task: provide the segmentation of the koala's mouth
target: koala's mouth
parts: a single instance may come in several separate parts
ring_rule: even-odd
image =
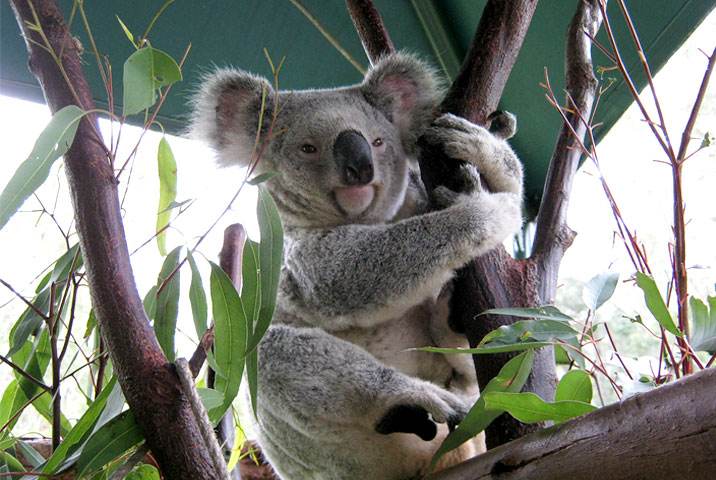
[[[341,210],[348,216],[353,217],[357,216],[366,211],[370,206],[375,198],[376,190],[373,185],[366,185],[362,186],[338,187],[334,189],[334,195],[336,202]]]

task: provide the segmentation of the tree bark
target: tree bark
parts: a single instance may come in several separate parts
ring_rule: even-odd
[[[712,479],[716,466],[716,369],[708,369],[650,392],[634,396],[563,424],[534,433],[489,451],[482,455],[430,477],[430,480],[506,480],[559,479],[602,480],[606,479],[637,480],[647,479],[696,480]]]
[[[225,475],[214,468],[187,399],[182,395],[177,374],[162,352],[146,316],[134,282],[120,211],[116,179],[104,145],[99,137],[95,115],[88,115],[81,121],[73,144],[65,156],[66,171],[75,212],[76,223],[94,309],[117,375],[128,403],[166,479],[223,479]],[[30,69],[38,79],[52,113],[72,103],[87,111],[94,109],[91,92],[83,73],[77,45],[69,32],[59,9],[52,0],[12,0],[11,4],[27,43]],[[39,33],[29,26],[37,22],[49,41],[49,48],[60,55],[66,79],[50,54],[41,47],[45,42]]]

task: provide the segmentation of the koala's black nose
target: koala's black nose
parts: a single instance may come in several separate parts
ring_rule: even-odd
[[[363,135],[356,131],[352,130],[347,130],[340,133],[336,139],[333,148],[333,154],[343,181],[348,185],[364,185],[370,183],[373,179],[374,172],[372,160],[372,153],[370,145]]]

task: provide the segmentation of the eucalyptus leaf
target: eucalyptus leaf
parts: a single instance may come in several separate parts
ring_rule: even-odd
[[[140,49],[133,53],[125,62],[123,72],[123,115],[126,116],[138,113],[154,105],[157,99],[157,90],[162,87],[170,85],[182,79],[182,72],[174,59],[163,51],[148,46]]]
[[[198,339],[201,339],[208,327],[207,324],[208,309],[206,296],[201,276],[192,253],[188,250],[187,257],[192,275],[189,292],[189,296],[194,324]]]
[[[595,276],[587,282],[584,287],[582,295],[584,303],[590,310],[595,311],[608,300],[610,299],[614,292],[619,278],[619,272],[605,272]]]
[[[47,178],[54,161],[65,154],[73,142],[79,123],[85,112],[75,105],[69,105],[56,112],[36,141],[33,149],[27,159],[23,161],[0,194],[0,229],[2,229],[18,209]]]
[[[260,290],[260,297],[261,301],[258,319],[253,330],[247,350],[251,351],[255,349],[268,328],[273,317],[283,256],[283,229],[276,205],[269,193],[264,187],[259,186],[258,195],[257,214],[261,238],[259,248]]]
[[[500,308],[487,310],[479,314],[479,316],[486,315],[496,315],[511,316],[521,318],[538,319],[558,321],[566,322],[567,321],[573,321],[573,318],[563,313],[556,307],[547,305],[549,306],[536,307],[514,308]]]
[[[170,362],[173,362],[175,357],[175,337],[178,314],[178,307],[180,291],[180,283],[179,256],[183,247],[177,247],[169,253],[165,259],[158,278],[157,284],[156,309],[154,317],[154,329],[161,347]]]
[[[131,411],[125,411],[106,424],[92,435],[87,442],[77,462],[77,478],[85,478],[84,475],[100,469],[109,462],[124,454],[127,450],[145,440],[135,420]]]
[[[691,315],[691,327],[689,337],[690,344],[695,351],[704,351],[713,355],[716,351],[716,297],[707,297],[708,307],[704,302],[697,298],[691,296],[689,308]]]
[[[214,389],[208,388],[197,388],[197,392],[206,410],[209,411],[215,410],[221,407],[224,401],[224,397],[222,393]],[[212,421],[219,420],[218,419],[212,419]]]
[[[266,172],[259,175],[247,181],[251,185],[252,185],[256,186],[267,181],[268,180],[274,177],[279,173],[271,170],[270,172]]]
[[[117,20],[119,24],[125,35],[132,45],[136,48],[136,45],[133,34],[117,14],[116,16]]]
[[[162,256],[166,255],[166,228],[169,224],[171,216],[171,209],[169,208],[176,199],[177,191],[177,168],[175,159],[170,146],[163,136],[159,143],[157,156],[159,185],[159,193],[160,191],[156,227],[156,240],[159,251]]]
[[[215,389],[222,393],[224,397],[223,403],[220,407],[209,412],[210,416],[214,418],[220,417],[230,406],[238,392],[243,374],[248,336],[248,326],[241,299],[230,279],[222,269],[214,263],[210,261],[211,269],[210,285],[215,334],[214,347],[214,358],[217,365],[215,383]]]
[[[534,351],[526,351],[509,360],[502,368],[496,377],[491,380],[482,391],[479,398],[459,425],[445,439],[431,461],[433,468],[441,456],[458,447],[484,430],[496,418],[502,413],[498,411],[486,411],[483,395],[490,392],[519,392],[524,385],[531,371],[534,358]]]
[[[42,473],[52,474],[57,473],[60,467],[67,457],[70,454],[86,440],[97,420],[107,404],[107,400],[116,384],[116,377],[113,377],[80,418],[64,439],[56,450],[50,456],[42,469]]]
[[[555,397],[555,401],[571,400],[580,401],[586,403],[590,403],[593,395],[591,377],[585,370],[571,370],[562,377],[556,388]]]
[[[597,408],[592,405],[584,402],[567,400],[552,402],[546,402],[536,394],[529,392],[520,393],[500,392],[488,392],[481,395],[484,400],[486,410],[505,411],[521,422],[526,423],[533,423],[547,421],[563,422],[590,412]]]
[[[637,272],[636,277],[636,282],[639,287],[643,291],[646,305],[649,310],[660,325],[666,330],[680,338],[682,335],[675,323],[653,278],[641,272]]]
[[[125,480],[162,480],[158,471],[154,466],[146,464],[141,464],[134,468],[125,478]]]

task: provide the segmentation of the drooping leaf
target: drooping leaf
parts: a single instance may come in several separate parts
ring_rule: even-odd
[[[175,351],[174,344],[178,311],[178,307],[180,291],[180,283],[179,256],[183,247],[177,247],[168,254],[164,262],[158,277],[157,286],[158,295],[156,297],[156,311],[154,317],[154,328],[158,341],[169,361],[173,363],[175,356]]]
[[[506,411],[515,418],[524,423],[533,423],[547,421],[563,422],[572,418],[586,414],[596,409],[594,405],[578,401],[566,401],[546,402],[537,395],[530,392],[517,393],[501,392],[488,392],[481,396],[485,402],[485,408],[489,410]]]
[[[96,316],[92,308],[89,313],[84,334],[83,335],[83,339],[88,339],[96,327],[97,325],[97,321]]]
[[[202,280],[201,276],[192,253],[189,249],[187,256],[188,261],[192,275],[189,294],[191,309],[197,336],[200,340],[207,329],[207,302]]]
[[[605,272],[595,276],[586,283],[583,290],[582,297],[585,304],[590,310],[595,311],[608,300],[614,293],[619,277],[619,272]]]
[[[214,348],[214,356],[217,367],[215,382],[215,389],[223,394],[224,398],[222,406],[210,412],[210,417],[219,416],[229,408],[239,389],[243,373],[248,335],[248,326],[241,299],[228,276],[218,265],[210,261],[211,269],[210,286],[215,333]]]
[[[28,463],[29,463],[33,470],[40,466],[45,460],[43,456],[34,448],[27,442],[19,439],[16,443],[16,450],[23,459]]]
[[[12,431],[12,429],[17,420],[17,417],[13,422],[9,423],[13,417],[17,412],[17,408],[21,408],[22,404],[16,401],[17,396],[23,394],[19,390],[19,384],[17,380],[13,378],[7,385],[0,400],[0,425],[9,425],[6,427],[8,431]]]
[[[283,229],[276,205],[269,193],[264,187],[259,186],[258,193],[257,214],[261,238],[259,246],[260,292],[261,303],[259,313],[247,351],[252,351],[256,347],[267,330],[273,317],[283,256]]]
[[[65,460],[69,454],[87,438],[102,412],[107,404],[107,400],[116,384],[116,377],[113,377],[97,397],[92,403],[63,440],[59,446],[48,459],[42,470],[42,473],[53,474],[58,472],[58,468]]]
[[[13,326],[10,332],[10,349],[6,355],[11,356],[21,348],[31,335],[38,332],[45,324],[44,318],[33,309],[28,306]],[[36,308],[45,313],[49,311],[50,293],[50,288],[46,288],[39,293],[31,302]]]
[[[692,348],[696,351],[704,351],[713,355],[716,351],[716,297],[707,297],[708,307],[699,299],[691,296],[689,307],[691,314],[691,326],[689,338]]]
[[[531,371],[534,358],[534,351],[526,351],[508,361],[502,368],[496,377],[491,380],[483,390],[480,397],[457,428],[447,436],[433,457],[432,462],[433,467],[442,455],[458,447],[484,430],[502,412],[486,410],[483,395],[490,392],[520,392]]]
[[[7,472],[22,472],[26,470],[22,463],[12,455],[5,451],[0,451],[0,467],[7,466]],[[8,476],[8,478],[13,478],[14,476]]]
[[[261,288],[259,258],[259,245],[248,238],[244,245],[242,265],[242,281],[241,298],[242,302],[248,322],[249,339],[253,337],[255,327],[260,318],[261,310]],[[246,359],[246,373],[249,389],[249,396],[254,414],[256,414],[258,383],[258,358],[257,349],[254,348],[248,352]]]
[[[29,156],[18,168],[5,187],[0,196],[0,229],[2,229],[9,220],[25,201],[47,178],[54,161],[66,153],[73,142],[80,120],[85,113],[82,109],[74,105],[69,105],[56,112],[36,141],[33,149]]]
[[[636,282],[639,287],[643,291],[645,300],[647,307],[659,324],[666,330],[679,337],[682,335],[675,323],[653,278],[641,272],[637,272],[636,277]]]
[[[514,308],[499,308],[486,310],[478,315],[496,315],[511,316],[520,318],[539,319],[565,322],[574,320],[571,317],[563,313],[556,307],[547,305],[549,306],[536,307]]]
[[[159,251],[162,256],[166,255],[166,228],[169,224],[171,216],[170,205],[175,201],[177,193],[177,168],[175,159],[170,146],[163,136],[159,143],[157,158],[158,164],[159,192],[160,192],[156,225],[156,240]]]
[[[132,447],[140,443],[144,439],[131,411],[125,411],[106,424],[92,435],[87,442],[77,462],[77,478],[85,478],[84,475],[99,469],[112,460],[123,454]]]
[[[140,49],[133,53],[125,62],[123,72],[123,115],[126,116],[138,113],[154,105],[157,99],[157,90],[162,87],[170,85],[182,79],[182,72],[174,59],[163,51],[148,46]]]
[[[560,401],[571,400],[580,401],[586,403],[590,403],[593,395],[591,377],[585,370],[571,370],[564,375],[557,386],[555,394],[555,401]]]

